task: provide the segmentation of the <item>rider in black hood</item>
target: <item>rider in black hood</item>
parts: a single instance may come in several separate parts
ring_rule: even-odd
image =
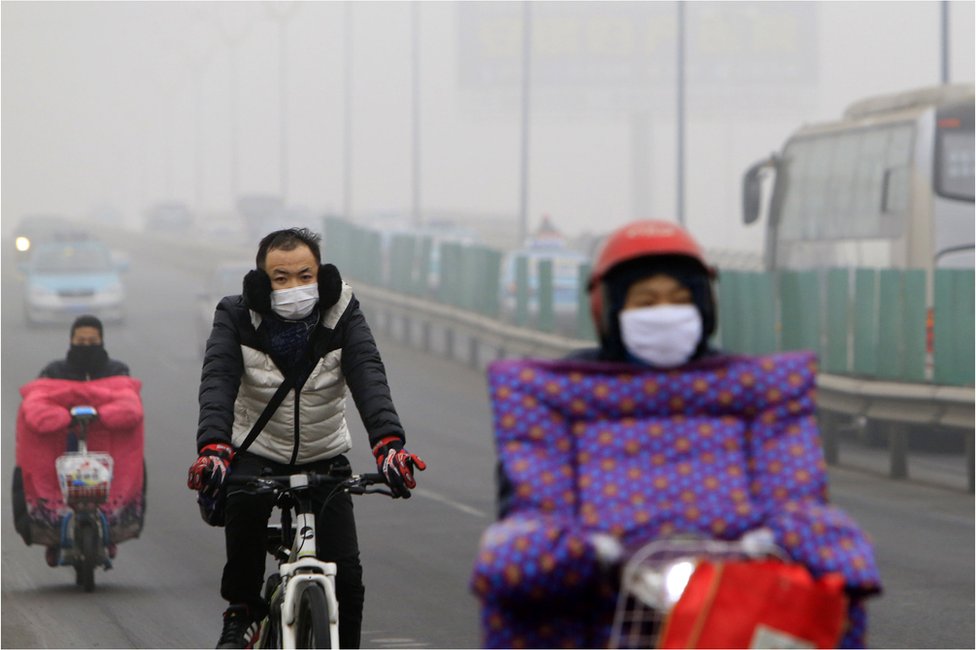
[[[129,368],[125,363],[110,358],[104,348],[102,323],[96,316],[84,315],[77,318],[71,326],[70,346],[65,359],[55,360],[46,365],[39,375],[40,378],[85,381],[120,375],[129,376]],[[21,470],[18,466],[15,470],[12,491],[14,520],[16,530],[28,540],[29,520],[25,498]],[[47,547],[46,560],[49,566],[59,566],[60,548],[56,545]],[[68,433],[65,447],[70,451],[77,451],[77,441],[73,433]],[[110,557],[114,557],[114,544],[109,552]]]
[[[119,375],[129,375],[129,367],[124,363],[109,357],[104,347],[102,322],[96,317],[91,315],[84,315],[77,318],[71,326],[70,346],[65,359],[52,361],[42,370],[39,376],[43,378],[62,379],[84,381]]]

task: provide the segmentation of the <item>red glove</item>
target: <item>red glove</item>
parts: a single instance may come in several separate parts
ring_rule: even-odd
[[[189,489],[193,490],[202,491],[206,494],[216,495],[222,483],[229,474],[229,467],[234,455],[234,449],[225,443],[213,443],[203,447],[198,458],[189,469],[187,484]]]
[[[383,474],[386,481],[395,497],[409,498],[411,495],[410,490],[417,486],[413,476],[413,468],[422,471],[426,469],[426,465],[420,457],[406,451],[402,440],[396,436],[390,436],[383,439],[374,446],[373,451],[379,472]]]

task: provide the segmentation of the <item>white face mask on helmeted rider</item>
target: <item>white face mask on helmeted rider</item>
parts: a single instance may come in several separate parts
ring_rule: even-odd
[[[283,318],[291,320],[299,320],[308,316],[313,310],[319,299],[318,286],[316,282],[291,288],[271,291],[271,305],[274,312]]]
[[[619,316],[622,340],[627,350],[637,358],[655,367],[668,368],[679,366],[690,359],[701,339],[703,327],[701,316],[695,305],[687,305],[667,305],[630,309],[621,312]]]

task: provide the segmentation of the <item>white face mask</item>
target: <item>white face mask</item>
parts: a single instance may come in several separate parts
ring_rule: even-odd
[[[317,282],[292,288],[272,291],[271,296],[271,305],[274,312],[283,318],[291,320],[297,320],[307,317],[313,310],[319,299]]]
[[[702,320],[697,308],[693,305],[663,305],[651,307],[631,309],[620,312],[619,318],[623,342],[627,350],[637,358],[655,367],[670,368],[683,364],[691,357],[700,342],[703,328]]]

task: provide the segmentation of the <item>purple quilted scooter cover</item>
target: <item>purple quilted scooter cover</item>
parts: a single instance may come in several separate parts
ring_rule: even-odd
[[[852,601],[852,627],[842,645],[863,645],[864,621],[861,599],[881,589],[870,540],[851,518],[828,503],[825,464],[814,414],[816,360],[812,353],[800,352],[758,357],[721,356],[667,372],[629,365],[530,360],[496,362],[487,370],[499,461],[513,488],[507,516],[485,531],[470,586],[481,600],[485,647],[597,647],[606,645],[615,594],[589,540],[594,532],[610,533],[631,549],[654,538],[687,533],[733,540],[762,525],[773,530],[777,543],[815,575],[836,571],[844,575]]]

